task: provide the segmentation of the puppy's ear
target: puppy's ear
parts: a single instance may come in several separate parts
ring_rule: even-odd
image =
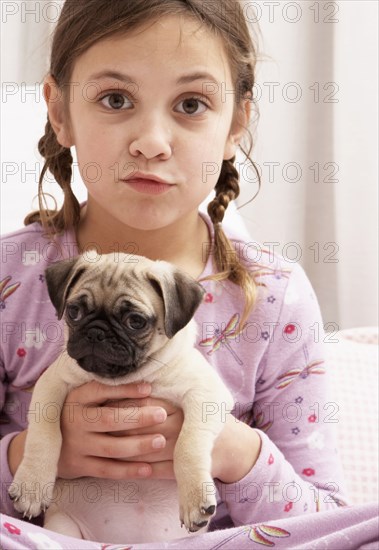
[[[78,269],[77,263],[79,258],[74,258],[72,259],[64,260],[54,263],[45,270],[45,277],[50,299],[57,311],[59,321],[62,318],[68,294],[70,289],[75,282],[82,274],[85,270],[85,267]]]
[[[170,266],[170,270],[163,273],[161,270],[158,274],[153,272],[149,273],[149,278],[154,287],[163,299],[165,311],[165,331],[168,338],[172,338],[176,333],[187,325],[192,318],[196,310],[202,301],[205,292],[204,288],[191,277],[185,273]],[[158,262],[162,264],[165,262]]]

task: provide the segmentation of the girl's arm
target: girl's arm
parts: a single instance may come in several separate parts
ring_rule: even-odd
[[[8,463],[10,472],[13,477],[23,457],[24,451],[25,441],[27,433],[27,429],[19,433],[10,441],[7,454],[8,456]]]
[[[334,508],[346,502],[341,468],[336,447],[335,428],[338,421],[338,406],[330,393],[326,341],[319,306],[310,283],[301,267],[297,264],[292,272],[280,314],[276,327],[266,353],[261,363],[261,369],[257,377],[256,396],[252,413],[252,424],[259,433],[262,444],[257,460],[245,477],[228,484],[219,481],[217,485],[221,500],[225,501],[235,525],[240,525]],[[253,460],[254,448],[246,445],[245,452]]]
[[[250,472],[258,459],[261,448],[261,438],[258,431],[252,428],[246,424],[235,419],[232,415],[228,415],[226,419],[225,426],[223,430],[216,440],[212,455],[212,477],[226,484],[239,482],[243,478]]]

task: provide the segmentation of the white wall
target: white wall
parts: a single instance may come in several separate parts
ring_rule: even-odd
[[[262,189],[255,201],[240,210],[251,234],[260,242],[281,243],[275,249],[288,255],[296,253],[295,242],[301,255],[300,261],[310,278],[320,302],[325,322],[336,322],[340,328],[378,324],[378,206],[377,187],[378,113],[377,108],[378,86],[378,2],[353,0],[333,2],[260,2],[259,23],[263,38],[263,49],[268,60],[261,63],[258,80],[260,118],[254,157],[262,168]],[[255,184],[245,182],[241,203],[248,200],[256,190]]]

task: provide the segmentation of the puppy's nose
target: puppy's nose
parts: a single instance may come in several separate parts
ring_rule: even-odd
[[[95,343],[103,341],[105,338],[105,332],[101,328],[93,327],[88,330],[86,337],[91,343]]]

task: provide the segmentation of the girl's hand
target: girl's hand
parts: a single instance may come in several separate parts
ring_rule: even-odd
[[[225,483],[234,483],[240,480],[249,473],[257,460],[260,452],[261,442],[258,432],[243,422],[238,420],[228,413],[224,428],[216,440],[212,454],[212,477],[216,478]]]
[[[181,410],[164,401],[147,397],[152,389],[148,384],[143,393],[138,390],[138,384],[111,386],[90,382],[72,390],[68,395],[61,415],[62,447],[58,468],[59,477],[70,479],[83,476],[117,479],[126,479],[150,477],[174,479],[173,464],[173,450],[183,422],[183,414]],[[162,446],[154,446],[160,442]]]
[[[173,479],[173,450],[183,423],[183,411],[166,402],[143,396],[136,384],[117,386],[107,386],[95,382],[91,382],[73,390],[68,394],[62,414],[61,425],[63,439],[58,471],[59,476],[67,479],[84,476],[124,479],[147,477]],[[258,432],[228,414],[224,428],[216,440],[212,454],[212,477],[220,479],[223,483],[231,483],[239,481],[252,469],[259,455],[261,442]],[[11,440],[8,452],[8,459],[10,470],[14,474],[22,458],[27,429]],[[164,448],[153,448],[153,440],[157,437],[163,437]],[[163,413],[161,421],[153,416],[158,412]],[[145,389],[145,395],[149,394],[150,388]]]

